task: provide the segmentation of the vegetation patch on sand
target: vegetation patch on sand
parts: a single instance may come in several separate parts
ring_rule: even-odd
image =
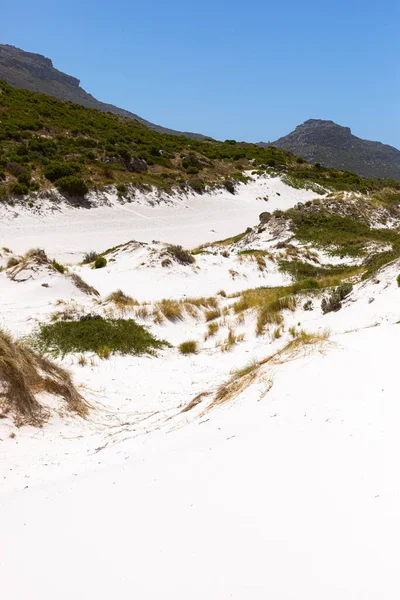
[[[77,321],[61,321],[49,324],[42,324],[39,329],[30,339],[32,346],[42,352],[47,352],[55,356],[59,355],[63,356],[69,353],[76,353],[93,352],[101,356],[117,353],[124,354],[155,354],[155,350],[170,345],[166,342],[155,338],[148,330],[131,319],[104,319],[98,316],[86,316]]]

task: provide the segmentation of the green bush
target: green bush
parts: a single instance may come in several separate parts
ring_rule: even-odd
[[[122,195],[127,193],[128,191],[128,189],[126,185],[122,183],[118,184],[117,184],[116,188],[118,193]]]
[[[39,329],[30,339],[31,344],[41,352],[48,352],[54,355],[64,355],[75,352],[94,352],[100,355],[106,347],[111,353],[132,354],[141,354],[145,353],[154,354],[156,350],[168,345],[166,342],[156,339],[148,330],[131,319],[104,319],[96,315],[90,315],[91,318],[82,319],[78,321],[60,321],[50,324],[42,324]]]
[[[44,169],[44,173],[45,177],[53,183],[62,178],[70,176],[75,175],[80,171],[80,166],[74,163],[53,163]]]
[[[28,188],[25,184],[21,183],[13,183],[9,188],[10,193],[19,196],[27,195],[29,193],[29,189]]]
[[[55,182],[56,187],[62,192],[66,193],[71,196],[84,197],[89,190],[88,185],[80,178],[76,176],[69,176],[63,177]]]
[[[98,256],[95,260],[94,264],[94,268],[96,269],[100,269],[105,267],[107,265],[107,261],[105,257],[103,256]]]
[[[36,181],[32,182],[31,182],[29,187],[31,191],[38,191],[40,188],[40,183]]]
[[[400,288],[400,273],[397,277],[397,283]]]

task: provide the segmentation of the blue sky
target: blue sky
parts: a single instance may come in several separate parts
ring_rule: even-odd
[[[400,4],[398,0],[296,1],[253,0],[249,2],[206,0],[199,2],[184,1],[72,0],[59,2],[39,0],[4,2],[1,23],[1,41],[51,57],[56,68],[80,78],[82,87],[99,99],[130,110],[153,122],[177,129],[201,132],[219,139],[233,138],[248,141],[273,140],[289,132],[298,124],[309,118],[331,119],[352,129],[353,133],[364,138],[378,140],[400,147],[400,37],[398,30],[400,19]]]

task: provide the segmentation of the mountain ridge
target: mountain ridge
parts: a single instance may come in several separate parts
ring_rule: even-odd
[[[355,173],[363,177],[376,177],[400,180],[400,150],[392,146],[376,141],[365,140],[354,135],[349,127],[342,126],[330,120],[310,119],[298,126],[290,133],[273,142],[259,144],[264,147],[273,146],[281,149],[288,150],[310,162],[337,169],[344,169]]]
[[[201,140],[207,138],[203,134],[177,131],[157,125],[127,110],[100,101],[80,87],[80,80],[55,68],[51,59],[37,53],[27,52],[14,46],[6,44],[0,44],[0,78],[13,87],[25,89],[36,92],[40,92],[64,100],[68,100],[89,108],[95,108],[104,112],[109,112],[136,120],[155,131],[172,135],[183,135],[190,138]]]

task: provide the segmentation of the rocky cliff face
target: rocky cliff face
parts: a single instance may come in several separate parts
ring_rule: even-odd
[[[314,163],[318,162],[325,166],[354,172],[364,177],[376,177],[400,180],[400,151],[393,147],[377,142],[360,139],[352,134],[350,128],[341,126],[332,121],[311,119],[296,127],[293,132],[269,144],[260,144],[264,146],[272,145],[292,152],[296,155]]]
[[[90,108],[95,108],[104,112],[110,112],[137,120],[157,132],[175,135],[183,135],[195,139],[204,139],[204,135],[187,132],[180,132],[156,125],[135,114],[110,104],[104,103],[98,100],[81,88],[79,80],[56,69],[50,59],[35,53],[26,52],[13,46],[0,44],[0,79],[5,81],[14,87],[26,89],[51,95],[63,100],[68,100]]]

